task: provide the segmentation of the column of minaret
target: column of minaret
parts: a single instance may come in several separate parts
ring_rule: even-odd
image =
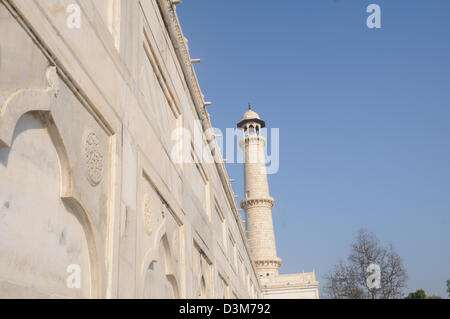
[[[272,208],[274,205],[274,199],[270,196],[266,171],[265,154],[266,139],[261,135],[261,129],[265,127],[265,122],[261,120],[258,114],[249,107],[249,111],[245,113],[238,127],[244,131],[244,136],[239,145],[244,149],[245,163],[244,161],[245,187],[244,198],[241,203],[241,207],[245,210],[247,235],[249,244],[254,262],[259,276],[264,278],[278,275],[278,270],[281,265],[281,259],[277,258],[275,239],[272,216]]]

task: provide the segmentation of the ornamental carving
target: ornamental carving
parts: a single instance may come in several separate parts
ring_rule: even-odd
[[[144,229],[148,236],[151,236],[157,226],[161,227],[165,225],[165,214],[164,216],[165,205],[163,204],[161,208],[155,211],[153,208],[153,203],[149,194],[148,193],[144,195],[142,205],[143,223]]]
[[[241,208],[244,209],[255,207],[267,207],[271,208],[274,206],[275,202],[273,198],[267,198],[253,199],[249,198],[251,199],[246,199],[241,202]]]
[[[143,222],[144,228],[147,234],[151,235],[153,229],[153,225],[155,225],[154,216],[155,214],[152,213],[151,201],[148,194],[147,193],[144,197],[143,204]]]
[[[101,181],[103,177],[104,163],[104,156],[102,152],[101,143],[98,137],[95,133],[91,133],[86,136],[84,144],[84,148],[86,168],[87,178],[89,182],[92,186],[97,186]]]

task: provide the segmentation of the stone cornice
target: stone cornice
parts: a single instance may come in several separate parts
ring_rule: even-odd
[[[206,119],[209,120],[205,109],[204,97],[201,91],[196,74],[192,65],[191,59],[186,39],[183,34],[176,12],[175,7],[172,3],[172,0],[158,0],[163,13],[175,50],[179,56],[179,60],[189,89],[199,117],[202,121]]]
[[[275,204],[275,200],[271,197],[267,197],[269,198],[248,198],[241,201],[241,207],[242,209],[246,209],[254,207],[267,207],[272,208]]]
[[[167,27],[170,38],[182,70],[183,74],[199,118],[202,122],[203,130],[206,131],[212,128],[209,115],[205,109],[204,95],[201,92],[197,77],[193,67],[185,38],[183,35],[179,21],[175,11],[175,7],[171,0],[157,0]],[[224,162],[221,154],[215,155],[214,153],[220,150],[216,140],[209,143],[213,158],[218,158],[215,164],[220,178],[224,188],[231,207],[247,252],[249,257],[251,254],[246,234],[235,198],[234,194]],[[258,278],[256,275],[256,266],[252,263],[255,275],[259,284]]]

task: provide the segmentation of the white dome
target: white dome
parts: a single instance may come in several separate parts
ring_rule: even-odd
[[[258,114],[252,110],[248,110],[243,116],[242,118],[243,122],[245,120],[251,120],[256,119],[260,120],[260,118]]]

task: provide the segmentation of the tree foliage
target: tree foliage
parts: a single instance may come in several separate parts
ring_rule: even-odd
[[[420,289],[413,292],[409,293],[407,297],[404,299],[426,299],[427,297],[425,291],[421,289]]]
[[[447,281],[447,292],[449,295],[450,298],[450,279],[448,280]]]
[[[325,280],[324,291],[327,297],[334,299],[394,299],[403,297],[403,290],[406,288],[407,276],[401,257],[397,254],[392,245],[383,248],[374,234],[362,229],[351,246],[351,250],[346,263],[340,261],[329,274],[325,275]],[[374,264],[379,266],[381,271],[380,284],[380,288],[369,288],[367,284],[367,280],[370,273],[367,272],[368,266]]]
[[[441,297],[435,295],[427,296],[424,290],[423,289],[419,289],[414,292],[409,293],[407,297],[404,299],[441,299]]]

